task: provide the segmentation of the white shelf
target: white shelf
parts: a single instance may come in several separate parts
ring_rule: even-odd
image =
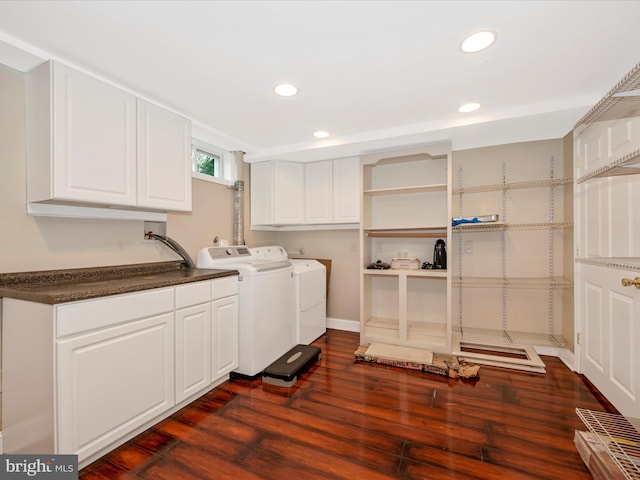
[[[620,469],[626,478],[630,480],[640,479],[640,434],[630,421],[621,415],[576,408],[577,415],[600,442]]]
[[[595,122],[616,119],[625,118],[637,115],[638,108],[640,108],[640,95],[638,95],[638,89],[640,89],[640,62],[629,72],[591,109],[576,123],[574,129],[585,126]]]
[[[445,348],[447,345],[447,325],[444,323],[430,323],[410,321],[408,326],[407,339],[410,344],[430,345]]]
[[[505,330],[459,326],[454,326],[453,329],[455,337],[465,342],[507,346],[516,345],[526,345],[542,347],[564,347],[568,344],[563,336],[543,333],[523,332],[509,330]]]
[[[415,193],[419,193],[443,191],[447,191],[447,184],[430,184],[428,185],[421,185],[401,187],[389,188],[371,189],[363,191],[364,195],[372,196],[395,195],[401,195]]]
[[[418,334],[439,337],[446,337],[447,331],[447,327],[445,323],[439,323],[427,322],[415,321],[409,320],[409,331]]]
[[[454,277],[452,281],[453,285],[457,287],[494,288],[525,289],[545,289],[550,287],[563,288],[569,288],[573,287],[573,282],[567,278],[561,277],[527,277],[517,278],[513,277],[509,278],[493,277]]]
[[[616,160],[611,162],[604,166],[593,171],[583,175],[577,179],[577,183],[579,184],[592,179],[616,176],[640,174],[640,150],[637,150]]]
[[[397,331],[399,322],[398,319],[378,317],[371,317],[366,323],[366,327],[373,327],[380,328]]]
[[[365,324],[363,334],[368,338],[378,340],[382,342],[397,343],[399,338],[399,319],[376,317],[371,317]]]
[[[407,335],[407,343],[411,345],[415,345],[424,347],[427,346],[441,350],[447,347],[447,325],[444,323],[431,323],[410,321],[408,326]],[[365,324],[364,332],[366,337],[380,341],[385,341],[397,343],[399,336],[399,319],[372,317]]]
[[[475,223],[461,224],[452,228],[453,233],[492,231],[502,231],[509,230],[513,231],[518,230],[531,230],[554,229],[570,228],[573,227],[573,222],[549,222],[527,223],[513,223],[495,222],[487,223]]]
[[[391,257],[402,256],[422,259],[431,258],[436,240],[442,239],[449,245],[451,233],[451,153],[449,144],[428,145],[402,150],[369,154],[362,157],[362,178],[361,265],[361,343],[376,342],[430,349],[436,351],[450,351],[450,271],[423,269],[394,269],[380,270],[364,268],[375,258],[391,263]]]
[[[640,257],[618,257],[614,258],[608,257],[589,257],[587,258],[577,258],[575,259],[577,263],[587,264],[618,269],[640,271]]]
[[[503,191],[521,189],[540,188],[564,185],[572,182],[574,178],[568,177],[566,178],[537,180],[521,182],[513,182],[487,185],[483,185],[455,188],[453,190],[453,195],[476,193],[482,193],[496,191]]]
[[[416,270],[390,269],[383,270],[371,269],[363,269],[363,275],[380,276],[409,276],[414,277],[437,278],[447,278],[447,270],[440,270],[420,269]]]
[[[447,227],[442,225],[426,226],[414,226],[381,226],[377,227],[369,226],[363,227],[363,231],[368,235],[375,236],[376,233],[383,233],[387,236],[395,236],[399,237],[408,236],[412,236],[422,231],[426,231],[440,233],[445,236],[446,234]]]

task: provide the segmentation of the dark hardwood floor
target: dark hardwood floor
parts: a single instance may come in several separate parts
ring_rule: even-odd
[[[108,479],[188,480],[221,479],[403,479],[549,479],[570,480],[591,478],[573,444],[574,430],[585,429],[575,412],[576,407],[615,412],[614,408],[555,357],[542,357],[548,369],[545,375],[482,366],[476,380],[453,380],[437,375],[353,361],[359,338],[357,333],[330,330],[314,344],[323,348],[323,358],[290,389],[263,385],[261,381],[234,380],[224,384],[79,472],[81,480]]]

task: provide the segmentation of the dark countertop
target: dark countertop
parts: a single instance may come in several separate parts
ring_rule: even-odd
[[[170,262],[162,262],[101,267],[0,274],[0,297],[5,297],[47,304],[56,304],[139,291],[213,279],[229,276],[238,275],[238,270],[190,269],[177,260]]]

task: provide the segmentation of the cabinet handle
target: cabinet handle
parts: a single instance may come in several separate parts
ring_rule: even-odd
[[[640,277],[636,277],[635,279],[623,278],[621,281],[622,286],[626,287],[630,286],[634,286],[639,289],[640,289]]]

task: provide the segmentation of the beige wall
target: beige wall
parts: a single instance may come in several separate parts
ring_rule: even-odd
[[[358,246],[359,230],[330,230],[321,231],[279,232],[278,243],[288,250],[290,257],[332,259],[329,283],[327,316],[332,319],[349,320],[359,323],[359,277],[360,273]],[[304,255],[298,255],[300,248],[304,248]]]

